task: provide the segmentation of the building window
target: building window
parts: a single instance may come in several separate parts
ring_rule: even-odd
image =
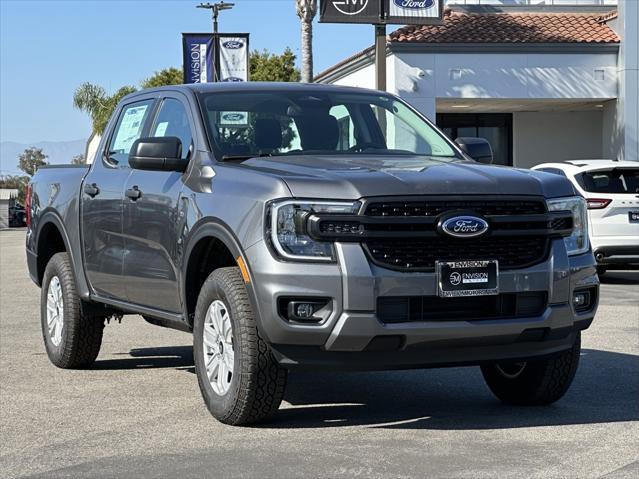
[[[447,136],[453,140],[459,137],[479,137],[484,138],[490,142],[493,150],[494,159],[493,163],[502,165],[513,166],[513,147],[512,114],[508,113],[504,114],[501,113],[497,114],[490,113],[482,114],[464,114],[442,113],[437,115],[437,125]]]

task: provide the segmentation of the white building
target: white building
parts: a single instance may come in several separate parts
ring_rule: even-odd
[[[407,26],[389,34],[387,53],[387,90],[405,99],[438,124],[450,136],[482,136],[490,141],[495,151],[496,163],[527,167],[544,162],[589,158],[613,158],[639,161],[639,0],[474,0],[449,0],[442,26]],[[368,48],[316,76],[317,82],[375,88],[373,48]]]

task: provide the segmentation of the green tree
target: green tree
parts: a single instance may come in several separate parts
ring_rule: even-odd
[[[261,52],[256,50],[251,53],[250,58],[250,77],[252,81],[263,81],[296,82],[300,81],[300,71],[295,66],[296,57],[288,46],[281,55],[272,54],[265,50]]]
[[[140,86],[144,89],[163,86],[175,85],[183,83],[183,70],[173,67],[171,67],[155,72],[154,75],[142,81]]]
[[[84,154],[80,154],[74,156],[71,161],[71,164],[78,165],[82,165],[86,164],[86,159]]]
[[[18,167],[28,175],[33,176],[38,168],[47,164],[47,156],[44,154],[42,149],[34,147],[30,147],[26,149],[18,157],[19,162]]]
[[[17,198],[18,202],[24,205],[25,203],[26,186],[29,180],[29,176],[7,175],[5,176],[0,176],[0,188],[7,189],[18,189],[19,193]]]

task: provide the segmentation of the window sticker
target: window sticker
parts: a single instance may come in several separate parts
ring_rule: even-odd
[[[168,122],[159,122],[157,126],[155,132],[153,136],[158,137],[164,137],[168,126]]]
[[[148,105],[142,105],[140,106],[131,108],[126,111],[123,117],[112,148],[114,151],[126,153],[130,151],[131,147],[135,141],[139,138],[142,127],[144,123],[144,118]]]

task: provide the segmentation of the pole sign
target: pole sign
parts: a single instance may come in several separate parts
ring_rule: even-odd
[[[352,23],[375,24],[408,24],[417,25],[440,24],[443,13],[443,0],[320,0],[320,23]]]
[[[196,83],[203,83],[215,81],[215,51],[213,38],[213,34],[201,33],[183,33],[183,71],[185,84]]]
[[[320,22],[327,23],[352,23],[375,24],[381,22],[381,17],[380,0],[320,0]]]
[[[422,25],[437,24],[441,23],[443,12],[443,0],[386,0],[385,9],[385,23],[392,24],[399,24]]]
[[[219,68],[219,81],[224,82],[246,82],[249,78],[249,34],[218,34]]]

